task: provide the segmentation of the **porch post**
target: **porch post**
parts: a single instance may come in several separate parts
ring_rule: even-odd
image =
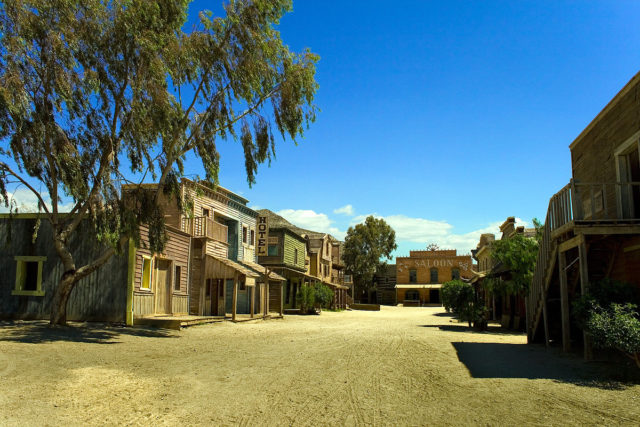
[[[282,318],[284,311],[284,289],[283,282],[280,282],[280,315]]]
[[[255,289],[256,285],[252,286],[250,300],[250,317],[252,318],[254,317],[255,309]]]
[[[232,297],[232,321],[236,321],[237,311],[237,302],[238,280],[238,274],[236,271],[234,274],[233,292]]]
[[[561,313],[562,337],[563,351],[567,353],[570,349],[570,330],[569,307],[569,300],[567,283],[566,264],[566,260],[565,253],[558,251],[559,274],[560,278]]]
[[[546,298],[543,304],[543,316],[544,328],[545,346],[548,347],[549,345],[549,335],[548,326],[547,309],[547,305]]]
[[[580,273],[581,291],[581,295],[586,295],[588,291],[588,282],[589,284],[588,275],[587,252],[585,240],[586,239],[582,239],[578,247],[579,251],[579,267]],[[591,339],[590,338],[585,331],[583,331],[584,359],[588,361],[592,360],[593,356]]]

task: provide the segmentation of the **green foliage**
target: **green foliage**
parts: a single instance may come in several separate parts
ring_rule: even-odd
[[[501,265],[509,271],[508,279],[497,279],[487,280],[487,288],[491,293],[506,295],[513,295],[527,292],[532,281],[536,263],[538,251],[538,242],[533,238],[527,237],[522,234],[517,234],[512,237],[507,239],[497,240],[492,243],[492,250],[491,255],[495,263]]]
[[[640,369],[640,290],[635,286],[631,284],[614,280],[609,278],[590,283],[587,294],[580,297],[572,305],[573,315],[579,325],[592,337],[594,346],[601,348],[615,349],[622,352],[635,361]]]
[[[322,283],[316,283],[314,286],[314,292],[315,302],[316,306],[327,309],[330,308],[331,304],[333,300],[334,293],[330,287]]]
[[[299,307],[302,313],[307,313],[313,310],[316,301],[315,298],[315,290],[313,286],[309,285],[302,285],[296,295],[296,300]]]
[[[598,305],[593,308],[590,316],[586,323],[586,329],[593,340],[594,347],[616,349],[622,352],[635,361],[636,365],[640,368],[640,317],[638,311],[638,306],[631,304],[621,305],[613,302],[608,308],[604,309]]]
[[[392,251],[397,248],[395,240],[395,232],[384,220],[369,216],[363,224],[358,224],[354,227],[349,227],[345,240],[344,251],[344,260],[346,268],[353,276],[354,282],[365,287],[369,287],[376,272],[381,270],[386,264],[386,260],[390,260]]]
[[[452,280],[442,285],[441,292],[441,297],[443,305],[448,312],[452,312],[459,320],[468,322],[471,328],[472,323],[477,323],[483,318],[486,313],[486,308],[476,302],[474,289],[472,285],[459,280]]]
[[[597,307],[609,307],[612,303],[619,304],[632,304],[640,306],[640,290],[634,285],[608,278],[589,283],[587,294],[581,296],[573,302],[572,306],[573,312],[573,316],[581,327],[585,328],[587,323],[593,312],[595,312]]]

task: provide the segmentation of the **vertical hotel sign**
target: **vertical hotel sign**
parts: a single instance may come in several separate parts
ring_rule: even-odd
[[[257,256],[268,256],[268,236],[269,232],[268,217],[259,214],[257,222]]]

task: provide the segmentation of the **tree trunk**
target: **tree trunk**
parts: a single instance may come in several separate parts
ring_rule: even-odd
[[[59,282],[53,297],[50,319],[50,325],[66,325],[66,314],[68,299],[77,281],[75,274],[70,274],[64,275]]]

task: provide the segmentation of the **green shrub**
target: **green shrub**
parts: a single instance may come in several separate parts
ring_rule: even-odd
[[[586,324],[587,333],[592,337],[594,346],[600,348],[605,348],[616,349],[622,352],[635,361],[636,365],[640,368],[640,319],[638,313],[638,306],[631,304],[621,305],[613,302],[606,310],[598,305],[595,306]]]
[[[296,296],[297,303],[300,307],[301,312],[306,313],[312,311],[314,307],[315,301],[315,294],[314,287],[309,285],[304,285],[300,287],[300,288]]]
[[[588,289],[589,293],[578,298],[573,304],[573,314],[577,322],[593,340],[595,348],[612,349],[619,350],[635,361],[636,365],[640,368],[640,291],[633,285],[609,279],[603,280],[591,283]]]
[[[317,283],[314,287],[315,302],[316,306],[328,309],[331,305],[333,300],[334,294],[330,287],[322,283]]]
[[[444,284],[441,289],[441,294],[443,305],[448,312],[452,312],[456,318],[462,321],[467,321],[470,328],[473,324],[482,325],[487,311],[483,305],[476,302],[474,289],[472,285],[459,280],[453,280]]]

